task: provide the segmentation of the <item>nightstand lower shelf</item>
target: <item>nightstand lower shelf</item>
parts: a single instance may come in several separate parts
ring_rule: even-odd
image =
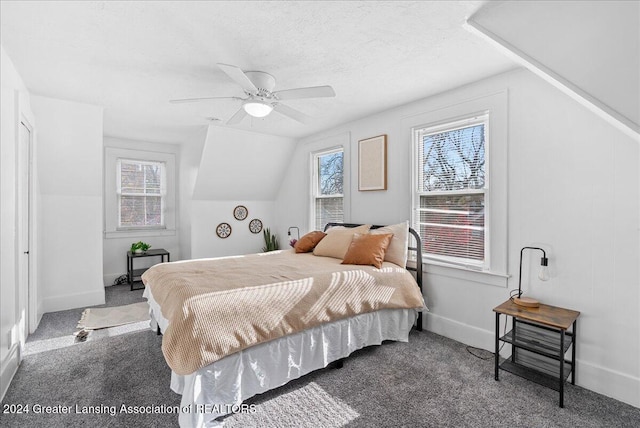
[[[512,362],[510,358],[502,362],[499,367],[503,370],[556,391],[560,391],[560,384],[557,375],[551,375],[543,372],[539,369],[530,367],[517,363]],[[571,371],[571,364],[566,362],[565,363],[565,376],[564,381],[566,381]]]
[[[129,282],[131,287],[131,291],[144,288],[144,285],[142,283],[142,279],[141,278],[142,274],[148,270],[148,268],[141,268],[139,269],[133,269],[130,273],[130,278]],[[143,285],[139,287],[134,287],[135,284],[141,284]]]

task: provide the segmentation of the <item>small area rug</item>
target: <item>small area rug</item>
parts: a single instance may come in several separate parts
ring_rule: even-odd
[[[77,327],[86,330],[94,330],[118,326],[131,323],[145,321],[150,319],[149,312],[149,307],[147,302],[140,302],[138,303],[121,306],[98,308],[86,308],[83,312]]]

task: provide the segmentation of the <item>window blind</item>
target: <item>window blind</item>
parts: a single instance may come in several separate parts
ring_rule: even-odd
[[[316,219],[315,230],[323,230],[325,225],[330,222],[343,222],[343,197],[329,197],[327,198],[317,198],[315,208],[316,209],[315,216]]]

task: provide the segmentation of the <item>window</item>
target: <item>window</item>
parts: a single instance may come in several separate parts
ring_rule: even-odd
[[[118,228],[132,228],[165,227],[164,214],[166,178],[166,168],[164,162],[154,162],[124,159],[117,159],[117,183],[118,205]]]
[[[343,156],[343,148],[317,153],[313,155],[313,223],[316,230],[323,230],[325,225],[329,222],[343,222],[343,193],[344,179],[343,168],[344,163]]]
[[[487,257],[487,201],[488,179],[486,158],[488,126],[488,114],[436,126],[414,129],[414,141],[416,153],[413,217],[414,228],[420,232],[425,257],[448,262],[480,267],[484,268]]]
[[[176,235],[176,153],[172,153],[162,145],[150,146],[157,151],[137,150],[114,146],[105,147],[104,191],[105,223],[105,238],[121,238],[125,237],[138,238],[148,236],[165,236]],[[116,140],[109,140],[110,144],[123,144]]]

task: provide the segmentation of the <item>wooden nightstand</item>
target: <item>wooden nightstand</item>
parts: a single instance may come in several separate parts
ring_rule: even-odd
[[[571,383],[575,385],[575,358],[577,334],[577,322],[580,312],[542,304],[536,308],[530,308],[516,305],[512,300],[508,300],[492,310],[496,313],[495,350],[495,379],[499,381],[499,370],[502,369],[555,390],[559,392],[559,406],[564,408],[564,384],[571,373]],[[500,338],[500,314],[512,317],[512,329]],[[500,342],[505,342],[511,344],[513,348],[511,357],[500,363],[499,350]],[[564,356],[571,347],[571,359],[567,360]],[[566,331],[571,328],[570,332]]]

